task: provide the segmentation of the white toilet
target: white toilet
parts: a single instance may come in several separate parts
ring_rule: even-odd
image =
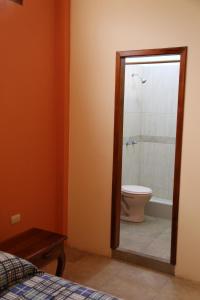
[[[150,188],[142,186],[134,185],[123,185],[121,189],[121,196],[122,194],[121,203],[121,220],[123,220],[133,222],[143,222],[144,220],[144,208],[147,202],[151,199],[152,195],[152,191]]]

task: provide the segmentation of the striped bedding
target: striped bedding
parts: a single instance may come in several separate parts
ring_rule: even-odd
[[[78,284],[47,274],[40,274],[42,275],[37,275],[27,280],[10,287],[0,295],[0,299],[8,300],[23,299],[27,299],[48,300],[52,299],[59,300],[67,299],[72,300],[83,300],[87,299],[100,300],[118,300],[115,297],[99,292],[87,287],[82,286]]]
[[[118,300],[118,298],[112,296],[78,284],[64,279],[41,272],[33,265],[26,261],[6,253],[0,252],[0,299],[5,300],[35,299],[38,300],[62,300],[66,299],[73,300]]]

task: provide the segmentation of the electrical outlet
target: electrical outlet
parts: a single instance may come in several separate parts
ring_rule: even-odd
[[[19,223],[20,223],[21,219],[21,215],[20,214],[16,214],[16,215],[11,216],[11,224],[13,225]]]

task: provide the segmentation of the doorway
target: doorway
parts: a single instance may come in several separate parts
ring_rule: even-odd
[[[116,52],[116,80],[114,144],[113,167],[112,214],[111,248],[134,254],[145,261],[145,259],[162,262],[174,266],[176,262],[177,234],[180,180],[184,101],[187,47],[129,51]]]

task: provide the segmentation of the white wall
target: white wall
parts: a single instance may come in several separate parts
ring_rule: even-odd
[[[175,147],[177,110],[179,79],[179,63],[131,65],[126,65],[125,74],[124,120],[124,127],[123,134],[124,138],[122,172],[122,184],[137,184],[149,187],[153,190],[153,195],[160,198],[172,200],[173,196],[174,165]],[[130,140],[132,136],[138,144],[126,146],[126,142]],[[132,74],[139,74],[146,82],[142,84],[140,78],[137,76],[132,77]]]
[[[177,275],[200,281],[200,236],[199,232],[200,222],[199,214],[200,210],[199,191],[200,165],[200,144],[199,123],[200,103],[199,99],[200,41],[199,37],[200,27],[200,0],[194,0],[142,0],[72,0],[71,7],[71,75],[70,146],[69,221],[69,241],[73,246],[90,251],[108,255],[110,251],[111,194],[112,180],[113,131],[114,119],[115,64],[115,54],[117,50],[126,50],[181,46],[187,45],[189,49],[187,75],[185,114],[183,142],[183,153],[180,198],[180,206],[178,240],[178,257],[176,271]]]

